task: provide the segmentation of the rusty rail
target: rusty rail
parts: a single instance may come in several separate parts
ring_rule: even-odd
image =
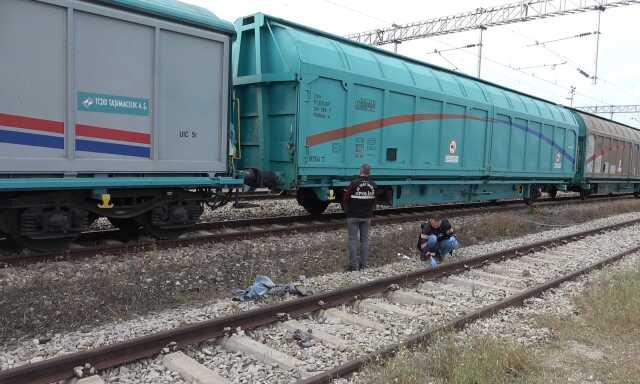
[[[393,287],[419,281],[433,280],[448,275],[457,273],[489,263],[516,257],[541,249],[575,240],[602,232],[621,228],[640,223],[640,218],[616,224],[487,254],[440,266],[434,269],[428,269],[411,272],[369,282],[348,288],[284,302],[234,315],[197,323],[158,333],[133,339],[129,341],[85,351],[70,354],[0,372],[0,384],[47,383],[72,378],[73,368],[87,363],[100,370],[118,366],[141,359],[151,357],[158,354],[160,350],[172,342],[176,342],[181,347],[227,335],[230,331],[239,327],[243,329],[252,329],[274,323],[289,316],[294,317],[318,310],[337,306],[387,291]],[[359,359],[350,362],[348,367],[339,367],[330,375],[338,374],[342,375],[359,369],[366,360]],[[468,315],[456,321],[461,324],[486,315],[482,313]]]
[[[340,212],[326,214],[316,217],[307,215],[285,216],[221,221],[197,224],[193,232],[217,230],[221,232],[175,239],[143,241],[105,246],[92,246],[73,248],[63,252],[22,254],[12,256],[0,257],[0,266],[17,266],[49,261],[63,261],[92,257],[99,255],[121,255],[130,253],[160,250],[216,242],[239,240],[284,234],[323,231],[343,228],[344,213]],[[399,208],[378,210],[371,225],[381,225],[405,222],[424,218],[423,214],[431,212],[443,212],[452,217],[462,217],[482,213],[492,213],[510,210],[521,210],[529,208],[521,201],[507,200],[491,203],[471,203]],[[84,242],[98,240],[103,237],[117,237],[119,231],[114,229],[99,231],[91,231],[83,234]],[[557,199],[543,199],[536,205],[542,207],[570,203],[581,203],[580,199],[576,197]],[[590,198],[588,202],[595,202],[612,199],[612,197],[599,197]],[[617,195],[613,198],[627,198],[629,195]]]
[[[317,375],[301,380],[296,384],[320,384],[329,383],[335,379],[348,376],[361,369],[368,364],[392,357],[403,348],[407,348],[421,344],[428,344],[437,334],[449,331],[460,330],[466,325],[479,319],[488,317],[505,308],[522,304],[526,299],[535,297],[550,289],[558,287],[563,283],[571,280],[619,260],[624,257],[640,251],[640,245],[571,273],[511,296],[466,315],[461,316],[442,326],[424,333],[414,335],[402,342],[387,347],[383,349],[345,363],[328,371],[323,372]]]

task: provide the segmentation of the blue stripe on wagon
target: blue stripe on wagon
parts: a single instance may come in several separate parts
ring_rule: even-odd
[[[88,140],[78,139],[76,141],[76,150],[81,151],[130,156],[137,157],[150,158],[150,148],[129,145],[110,143]]]
[[[542,131],[538,131],[522,125],[511,123],[511,125],[521,130],[538,138],[542,141],[548,144],[553,148],[557,150],[561,153],[563,157],[570,161],[571,163],[575,163],[575,159],[573,155],[567,152],[563,147],[556,143],[555,143],[553,139],[543,135]],[[496,119],[493,121],[509,125],[511,122],[503,120]]]
[[[62,137],[37,134],[12,131],[0,130],[0,142],[5,143],[22,145],[42,147],[60,149],[64,149],[64,138]]]

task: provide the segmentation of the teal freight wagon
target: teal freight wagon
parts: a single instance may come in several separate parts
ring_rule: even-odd
[[[239,156],[238,167],[246,172],[246,183],[255,187],[266,186],[275,189],[297,189],[299,202],[311,213],[321,213],[331,200],[337,198],[363,162],[371,164],[376,182],[381,188],[380,201],[395,206],[403,205],[490,200],[513,198],[535,199],[542,190],[553,191],[565,187],[574,178],[576,169],[578,123],[571,111],[561,106],[468,76],[262,14],[257,14],[236,20],[236,38],[233,49],[233,76],[236,104]]]

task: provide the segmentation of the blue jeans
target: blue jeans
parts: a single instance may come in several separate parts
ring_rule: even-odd
[[[427,237],[427,245],[423,251],[424,252],[438,253],[442,258],[451,253],[459,247],[459,243],[456,237],[452,235],[452,236],[446,239],[439,241],[435,235],[431,235]],[[438,261],[432,257],[430,261],[431,265],[434,267],[438,265]]]
[[[368,262],[368,250],[369,230],[371,219],[367,218],[347,218],[349,254],[349,266],[354,269],[358,269],[360,267],[367,266]]]

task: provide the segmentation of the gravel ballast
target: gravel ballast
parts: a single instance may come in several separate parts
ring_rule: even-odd
[[[554,341],[555,336],[551,330],[541,325],[539,319],[548,317],[569,319],[576,318],[578,311],[573,298],[590,287],[602,274],[640,268],[640,254],[636,253],[606,267],[562,284],[558,287],[547,291],[538,297],[525,300],[522,306],[509,307],[487,318],[478,320],[469,324],[462,330],[454,334],[455,339],[459,344],[472,338],[485,338],[502,340],[515,343],[527,347],[530,352],[537,351]],[[373,365],[370,370],[361,374],[357,373],[349,379],[334,380],[332,384],[363,384],[368,382],[367,377],[377,376],[377,368]],[[570,348],[582,348],[579,353],[583,358],[602,359],[602,355],[582,344],[572,342]],[[593,378],[584,376],[582,372],[573,372],[572,383],[602,383]],[[412,359],[411,353],[404,357],[404,359]]]
[[[83,331],[49,334],[37,338],[10,338],[0,354],[0,368],[5,369],[62,354],[84,350],[175,327],[183,324],[215,318],[223,315],[235,313],[253,308],[261,303],[238,303],[227,300],[217,300],[205,304],[184,306],[164,311],[151,313],[146,316],[127,321],[118,321],[95,327],[86,327]],[[304,283],[306,287],[319,292],[355,284],[399,273],[415,270],[422,267],[421,263],[414,258],[405,259],[404,254],[396,255],[401,261],[359,272],[333,273],[305,279]],[[498,250],[607,225],[640,217],[636,212],[598,220],[569,228],[558,229],[494,243],[478,245],[462,248],[456,252],[456,258],[466,258]]]

